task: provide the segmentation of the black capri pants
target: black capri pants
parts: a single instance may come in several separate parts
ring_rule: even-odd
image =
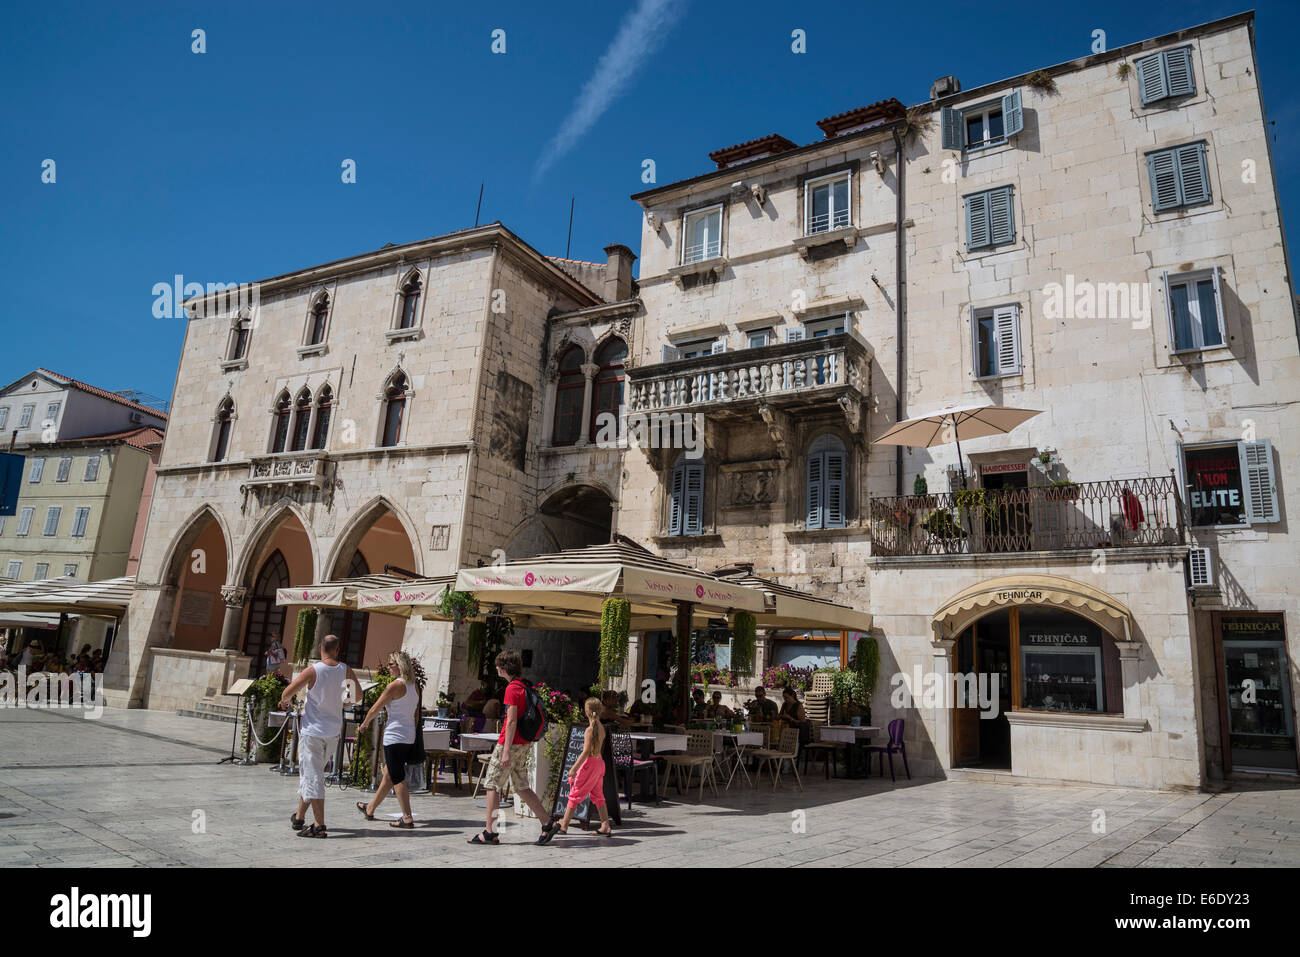
[[[416,757],[414,742],[406,743],[384,744],[384,751],[385,766],[388,772],[391,782],[394,786],[405,781],[407,765]]]

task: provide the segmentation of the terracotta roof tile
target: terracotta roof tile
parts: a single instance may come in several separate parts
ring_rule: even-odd
[[[156,409],[133,402],[120,395],[99,388],[78,380],[60,374],[44,368],[37,368],[37,372],[61,381],[69,386],[96,396],[110,400],[138,411],[159,417],[165,420],[168,418],[167,414]]]
[[[822,129],[825,138],[831,138],[847,130],[873,124],[886,122],[903,116],[907,110],[897,98],[890,98],[828,117],[818,121],[817,126]]]
[[[718,169],[723,169],[742,161],[759,156],[780,153],[797,148],[797,144],[779,134],[769,134],[769,135],[710,152],[709,157],[717,163]]]

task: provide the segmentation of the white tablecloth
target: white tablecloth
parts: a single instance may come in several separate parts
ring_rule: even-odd
[[[688,747],[688,736],[683,734],[656,732],[634,732],[629,736],[636,740],[647,740],[653,742],[653,749],[655,753],[675,751],[685,751]]]
[[[461,747],[464,750],[473,752],[493,750],[499,737],[499,733],[480,732],[476,733],[464,733],[460,734]]]
[[[438,750],[447,750],[450,746],[451,731],[444,729],[439,729],[427,722],[423,726],[423,738],[425,751]]]
[[[736,745],[742,747],[761,747],[763,743],[763,736],[761,732],[744,732],[714,731],[715,750],[721,750],[723,741],[727,739],[733,739]]]
[[[820,730],[821,740],[825,741],[852,744],[858,737],[866,735],[881,729],[873,726],[865,726],[857,727],[842,725],[834,725],[832,726],[823,726]]]

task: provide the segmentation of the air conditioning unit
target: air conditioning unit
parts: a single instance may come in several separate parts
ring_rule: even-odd
[[[1194,547],[1189,550],[1187,561],[1189,588],[1203,587],[1213,586],[1213,578],[1210,555],[1210,549],[1205,547]]]
[[[958,79],[954,75],[949,75],[935,80],[930,89],[930,99],[934,100],[957,93],[961,91],[961,85]]]
[[[131,412],[129,417],[131,422],[136,423],[142,423],[143,417],[140,412]]]

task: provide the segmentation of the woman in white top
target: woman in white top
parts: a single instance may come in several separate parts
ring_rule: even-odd
[[[390,656],[388,668],[394,679],[386,687],[366,716],[358,731],[359,738],[382,708],[388,709],[383,739],[385,770],[375,795],[369,805],[357,801],[356,808],[369,820],[373,820],[376,811],[391,789],[395,791],[403,814],[401,820],[392,822],[391,827],[405,829],[414,828],[408,787],[405,781],[407,764],[422,759],[423,755],[415,755],[416,723],[420,718],[420,691],[409,656],[399,651]]]

